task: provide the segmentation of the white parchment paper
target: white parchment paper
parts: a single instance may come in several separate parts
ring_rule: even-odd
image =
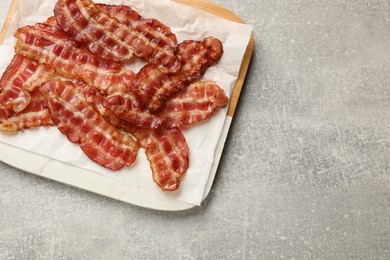
[[[152,179],[150,167],[143,150],[141,148],[134,166],[115,172],[106,169],[96,164],[86,157],[78,146],[68,141],[55,127],[27,130],[14,135],[0,135],[0,141],[27,150],[101,174],[111,177],[133,189],[138,187],[148,190],[151,194],[160,196],[165,199],[180,200],[193,205],[200,205],[213,160],[215,150],[226,116],[227,108],[217,112],[212,119],[187,129],[182,129],[190,149],[190,162],[188,171],[183,179],[179,190],[169,193],[162,192]],[[95,2],[114,4],[122,4],[131,6],[143,16],[149,18],[156,18],[171,28],[176,35],[179,42],[189,39],[200,40],[208,36],[214,36],[222,41],[224,48],[224,53],[219,63],[207,70],[202,80],[214,80],[230,95],[237,79],[243,56],[250,38],[252,26],[231,22],[187,6],[167,0],[107,0]],[[6,69],[14,54],[14,47],[15,41],[13,34],[18,27],[45,21],[48,17],[53,15],[55,0],[19,0],[19,4],[8,31],[3,45],[0,46],[0,75]],[[136,63],[130,66],[136,73],[140,65]]]

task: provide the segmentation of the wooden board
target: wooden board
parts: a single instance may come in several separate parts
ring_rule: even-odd
[[[180,200],[171,200],[169,197],[165,198],[149,196],[145,196],[138,187],[127,186],[113,178],[87,170],[53,159],[43,156],[0,142],[0,160],[10,165],[25,171],[50,179],[57,181],[102,195],[139,206],[155,209],[170,211],[185,210],[194,207],[194,205]],[[232,120],[249,65],[254,46],[254,40],[252,34],[250,41],[246,49],[245,55],[240,68],[238,79],[233,90],[231,101],[229,107],[218,142],[215,148],[214,158],[206,184],[202,200],[207,197],[211,189]],[[235,22],[244,23],[237,15],[225,9],[205,0],[175,0],[175,1],[210,13]],[[0,44],[2,43],[6,34],[14,14],[17,9],[19,0],[11,0],[12,3],[3,28],[0,34]]]
[[[228,116],[233,117],[239,98],[244,82],[254,48],[254,38],[252,34],[243,59],[238,78],[232,94],[227,114]],[[211,2],[207,0],[174,0],[174,1],[196,8],[210,13],[228,20],[240,23],[245,23],[241,18],[232,12]],[[19,0],[12,0],[11,6],[7,16],[0,34],[0,45],[3,42],[8,28],[14,13],[17,7]]]

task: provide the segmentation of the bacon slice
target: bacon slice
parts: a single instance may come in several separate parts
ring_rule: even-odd
[[[31,100],[30,92],[44,83],[54,74],[54,69],[50,66],[46,65],[42,65],[37,62],[24,57],[20,55],[15,55],[11,62],[4,73],[0,81],[0,102],[3,106],[10,107],[16,112],[19,112],[23,110],[27,107]]]
[[[219,61],[223,53],[223,46],[220,40],[213,37],[207,37],[201,41],[197,41],[189,40],[185,41],[179,45],[178,50],[178,54],[179,58],[183,65],[182,70],[177,74],[183,74],[182,79],[186,85],[198,79],[203,75],[207,68]]]
[[[117,5],[97,4],[95,5],[104,12],[117,19],[121,23],[131,27],[141,33],[152,42],[157,44],[163,49],[176,49],[178,45],[176,35],[172,33],[171,29],[159,21],[155,19],[150,19],[142,17],[139,13],[132,9],[131,7],[123,5]]]
[[[117,119],[125,121],[131,125],[147,129],[155,129],[163,124],[167,128],[174,128],[184,126],[190,126],[210,118],[218,108],[222,108],[226,106],[228,99],[223,90],[214,81],[199,82],[192,83],[192,84],[177,94],[164,105],[159,112],[154,114],[143,108],[135,97],[125,89],[119,90],[112,94],[103,98],[102,104],[105,111],[109,110]]]
[[[59,0],[56,5],[54,11],[58,24],[66,31],[75,36],[76,40],[86,45],[89,50],[103,58],[110,60],[119,61],[129,60],[134,55],[144,59],[151,63],[156,64],[162,71],[171,73],[176,72],[180,69],[180,63],[174,54],[175,50],[168,45],[160,46],[159,41],[154,41],[149,39],[143,34],[129,26],[121,23],[115,18],[102,11],[90,0]]]
[[[125,69],[120,63],[102,59],[88,51],[84,49],[80,48],[79,44],[70,36],[59,28],[45,23],[40,23],[33,26],[26,26],[18,29],[15,34],[17,40],[16,49],[17,53],[24,56],[37,61],[43,64],[49,64],[53,66],[58,74],[71,78],[82,79],[89,85],[96,87],[103,91],[109,91],[108,87],[130,85],[134,77],[134,72]]]
[[[157,116],[150,113],[147,109],[143,108],[136,98],[126,89],[123,88],[119,90],[104,98],[103,104],[105,108],[111,110],[118,119],[123,120],[132,125],[147,129],[154,129],[159,127],[163,122],[163,120]]]
[[[13,133],[22,130],[37,127],[46,126],[50,126],[54,125],[47,108],[47,104],[45,99],[38,88],[36,88],[29,94],[31,98],[29,103],[25,109],[18,113],[13,110],[11,106],[4,105],[0,105],[0,131],[4,133]]]
[[[180,92],[171,99],[167,101],[159,116],[164,119],[164,124],[167,128],[171,128],[183,126],[189,126],[208,119],[212,116],[217,108],[222,108],[227,105],[228,99],[223,90],[213,81],[208,81],[204,82],[196,82],[190,85],[184,91]]]
[[[58,79],[54,79],[45,84],[41,87],[42,91],[48,102],[49,111],[52,119],[62,133],[65,134],[70,141],[79,144],[84,153],[92,160],[104,167],[113,170],[117,170],[130,165],[135,161],[139,145],[133,140],[132,136],[107,123],[88,101],[82,86],[83,82],[73,83],[69,81],[65,82]]]
[[[200,78],[207,68],[219,60],[223,52],[222,44],[217,38],[209,37],[201,41],[187,41],[179,45],[178,49],[179,53],[178,55],[183,67],[176,74],[165,74],[158,69],[155,65],[149,64],[143,67],[137,74],[133,82],[132,91],[149,110],[153,112],[158,110],[167,99],[194,81]]]
[[[157,129],[149,130],[131,126],[122,121],[119,126],[131,133],[135,136],[140,144],[145,150],[145,152],[151,167],[153,180],[163,191],[174,191],[179,188],[180,182],[187,170],[189,165],[189,149],[184,136],[179,128],[168,129],[164,127],[160,127]],[[115,119],[111,118],[116,122]]]
[[[163,126],[156,129],[143,129],[129,124],[128,122],[118,119],[112,111],[104,107],[102,95],[98,93],[94,98],[95,102],[94,103],[95,108],[104,118],[107,122],[128,132],[133,134],[137,139],[140,144],[145,150],[152,172],[153,180],[160,186],[163,191],[173,191],[179,188],[180,181],[188,169],[189,161],[189,149],[185,138],[179,128],[168,129]]]
[[[189,149],[184,136],[178,128],[168,129],[161,127],[155,130],[136,129],[133,133],[143,148],[145,148],[147,157],[150,163],[151,168],[154,181],[160,186],[163,191],[173,191],[179,188],[180,181],[188,168],[189,160]]]

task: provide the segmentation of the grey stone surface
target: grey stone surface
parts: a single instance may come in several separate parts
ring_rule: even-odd
[[[232,10],[254,27],[256,45],[251,65],[212,191],[201,207],[182,212],[160,212],[132,206],[24,173],[0,163],[0,259],[390,259],[390,1],[386,0],[258,0],[214,0],[214,2]]]

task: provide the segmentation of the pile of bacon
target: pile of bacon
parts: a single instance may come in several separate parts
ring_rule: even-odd
[[[79,145],[82,150],[90,159],[107,168],[116,170],[133,165],[140,147],[144,148],[151,167],[154,181],[165,191],[172,191],[177,189],[189,163],[189,149],[180,127],[190,126],[210,118],[218,108],[226,106],[228,99],[223,91],[215,82],[199,80],[207,68],[218,62],[223,52],[222,44],[217,38],[209,37],[201,41],[188,40],[178,44],[176,37],[167,26],[155,19],[146,19],[127,6],[96,4],[89,0],[59,0],[54,7],[54,15],[45,22],[19,28],[14,35],[17,40],[14,57],[2,77],[0,83],[0,132],[11,133],[30,128],[44,126],[56,126],[70,141]],[[137,74],[125,68],[124,63],[132,61],[135,56],[148,62]]]

